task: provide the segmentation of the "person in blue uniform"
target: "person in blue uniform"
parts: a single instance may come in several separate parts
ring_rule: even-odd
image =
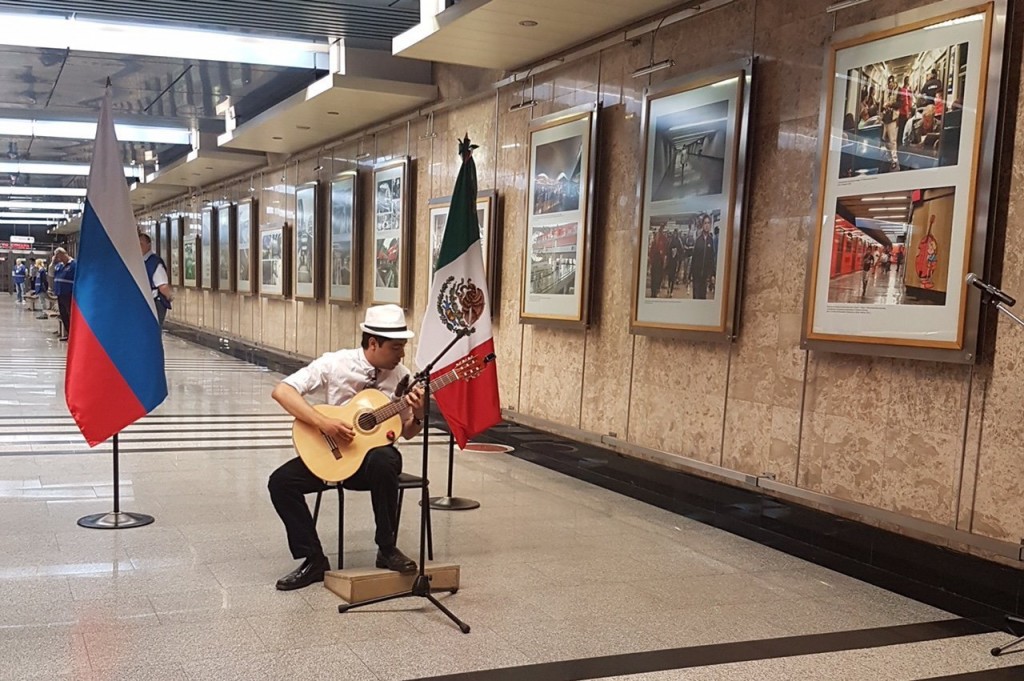
[[[66,341],[70,332],[70,314],[77,261],[70,256],[65,249],[58,247],[54,253],[54,260],[56,264],[54,272],[53,291],[57,298],[59,313],[63,328],[63,334],[59,340]]]
[[[13,279],[17,302],[24,303],[25,286],[26,278],[28,271],[23,258],[18,258],[13,273]]]

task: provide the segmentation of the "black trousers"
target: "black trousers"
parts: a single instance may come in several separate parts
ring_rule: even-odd
[[[72,299],[72,294],[62,294],[57,296],[58,308],[59,315],[63,325],[63,335],[68,337],[70,330],[70,311]]]
[[[273,505],[285,526],[290,551],[295,559],[314,558],[324,554],[309,507],[303,495],[330,489],[325,483],[310,472],[300,458],[296,457],[282,465],[270,475],[268,487]],[[375,542],[379,548],[386,551],[395,547],[398,504],[398,479],[402,469],[402,457],[393,445],[370,449],[357,473],[343,482],[344,489],[370,492],[376,527]]]

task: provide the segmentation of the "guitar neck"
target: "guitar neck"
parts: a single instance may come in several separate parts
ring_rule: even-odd
[[[372,412],[377,423],[383,422],[397,414],[406,406],[402,399],[398,399]],[[431,394],[461,379],[456,368],[432,380],[429,385]]]

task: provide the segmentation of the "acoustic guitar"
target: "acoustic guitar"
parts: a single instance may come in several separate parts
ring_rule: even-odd
[[[352,476],[360,467],[368,451],[376,447],[393,444],[402,433],[402,421],[400,413],[406,405],[399,394],[393,401],[377,389],[364,389],[343,405],[313,405],[314,409],[327,416],[351,425],[356,434],[350,443],[344,444],[323,433],[316,427],[296,419],[293,425],[293,444],[300,458],[314,475],[327,482],[340,482]],[[433,379],[429,390],[433,393],[457,381],[475,379],[496,356],[492,353],[483,359],[470,355],[458,361],[450,371]]]

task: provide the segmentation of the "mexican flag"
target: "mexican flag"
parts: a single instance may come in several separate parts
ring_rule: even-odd
[[[460,333],[468,332],[439,360],[432,373],[432,378],[449,371],[461,360],[470,355],[478,357],[482,370],[476,378],[454,382],[435,394],[436,401],[460,447],[464,447],[471,437],[500,422],[501,416],[495,362],[484,360],[494,353],[489,300],[476,206],[477,179],[472,150],[476,148],[467,137],[459,142],[459,152],[463,162],[454,189],[426,311],[420,331],[416,362],[422,368],[432,361]]]

